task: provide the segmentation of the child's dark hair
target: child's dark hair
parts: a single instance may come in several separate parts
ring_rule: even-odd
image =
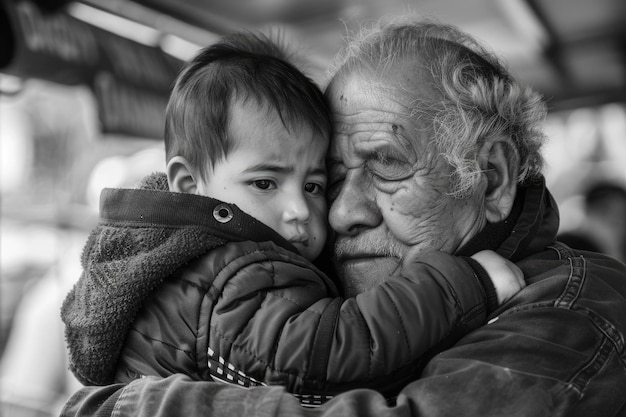
[[[203,49],[182,68],[174,87],[166,110],[165,133],[166,160],[178,155],[185,157],[200,175],[205,175],[207,169],[226,157],[233,144],[228,137],[229,113],[233,102],[253,99],[264,106],[277,111],[285,128],[290,129],[297,123],[308,125],[326,138],[330,133],[330,122],[325,98],[318,86],[287,60],[286,53],[266,36],[247,32],[238,32],[225,37],[219,42]]]

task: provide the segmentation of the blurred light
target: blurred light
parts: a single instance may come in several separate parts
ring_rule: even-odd
[[[79,3],[71,3],[68,7],[68,13],[78,19],[107,31],[149,46],[154,46],[158,44],[161,36],[161,33],[153,28],[119,16]]]
[[[88,204],[92,209],[94,213],[98,213],[100,194],[103,188],[109,187],[116,188],[136,188],[143,178],[153,172],[163,172],[165,169],[165,153],[163,148],[160,144],[158,147],[151,147],[138,151],[131,155],[114,155],[101,159],[94,167],[89,176],[86,194],[86,199]]]
[[[162,34],[169,34],[174,35],[193,43],[204,46],[213,43],[218,36],[215,31],[218,33],[227,33],[234,29],[237,25],[222,18],[205,13],[197,17],[207,22],[206,27],[200,27],[189,24],[167,14],[159,12],[149,7],[143,5],[137,2],[125,0],[82,0],[81,3],[89,5],[98,10],[103,10],[110,14],[117,16],[122,16],[127,19],[147,27],[152,28]],[[211,27],[213,31],[209,31]]]
[[[541,51],[549,41],[549,37],[546,29],[539,20],[526,1],[520,0],[497,0],[493,2],[499,7],[510,24],[518,33],[526,39],[530,48],[537,52]]]
[[[190,42],[175,35],[164,35],[160,41],[160,46],[163,51],[181,60],[185,61],[193,57],[199,50],[200,46],[194,43]]]
[[[623,179],[626,180],[626,105],[614,103],[602,107],[599,112],[601,135],[605,149],[607,159],[611,159],[620,165],[620,169],[623,174]]]
[[[24,83],[22,78],[7,74],[0,73],[0,95],[9,96],[13,96],[19,94],[23,89]]]
[[[566,136],[568,139],[568,147],[562,151],[567,152],[570,157],[570,161],[573,163],[577,161],[587,160],[597,148],[599,142],[600,134],[599,127],[597,121],[597,110],[593,108],[578,108],[569,113],[566,118]]]
[[[34,154],[32,126],[24,113],[18,108],[14,106],[10,102],[0,101],[0,190],[2,194],[6,194],[19,191],[27,188]]]

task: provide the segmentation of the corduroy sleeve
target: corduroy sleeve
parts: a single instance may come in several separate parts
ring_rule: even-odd
[[[85,387],[76,392],[67,402],[59,417],[195,417],[204,417],[216,415],[229,416],[273,416],[278,415],[283,396],[288,395],[293,401],[292,407],[296,410],[301,407],[297,400],[286,393],[283,387],[263,387],[259,389],[247,389],[218,383],[192,380],[186,375],[176,374],[167,378],[147,377],[134,381],[127,385],[119,384]]]

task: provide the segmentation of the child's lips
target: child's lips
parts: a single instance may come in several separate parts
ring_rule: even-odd
[[[303,235],[297,235],[292,237],[287,240],[294,245],[298,245],[306,247],[310,246],[309,245],[309,236],[305,234],[301,234]]]

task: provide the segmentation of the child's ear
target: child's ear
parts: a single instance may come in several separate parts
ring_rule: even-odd
[[[168,161],[166,170],[170,191],[196,194],[198,189],[198,185],[193,174],[192,173],[190,164],[183,156],[175,156]]]
[[[517,175],[519,160],[518,154],[510,138],[504,137],[486,139],[479,152],[480,163],[484,170],[487,180],[487,185],[485,193],[485,209],[486,217],[489,223],[496,223],[505,219],[510,213],[516,196],[517,188]]]

